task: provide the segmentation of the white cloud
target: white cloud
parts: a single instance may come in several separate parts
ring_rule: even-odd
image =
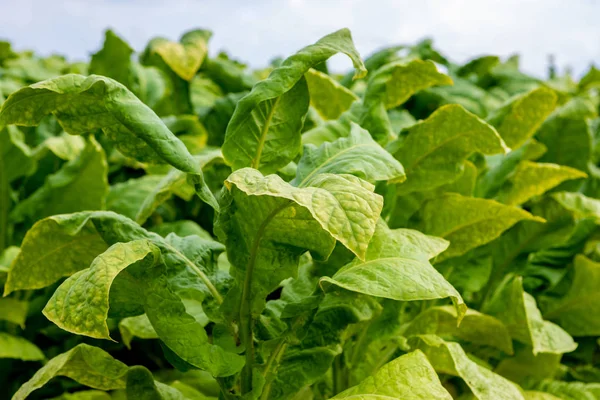
[[[544,75],[548,54],[555,54],[559,66],[572,65],[577,73],[584,71],[593,60],[600,62],[600,25],[596,21],[600,11],[600,2],[592,0],[463,0],[424,0],[419,2],[399,0],[278,0],[241,1],[225,0],[172,0],[168,2],[133,0],[52,0],[0,0],[0,37],[11,40],[17,48],[30,48],[44,53],[59,52],[81,60],[100,47],[104,28],[112,27],[140,51],[152,36],[161,35],[175,39],[184,31],[200,26],[214,30],[211,51],[224,49],[255,66],[263,66],[274,56],[287,55],[325,34],[342,27],[350,27],[360,52],[365,55],[382,46],[400,43],[412,43],[426,36],[433,37],[437,47],[454,60],[460,62],[477,55],[488,53],[506,56],[515,52],[521,53],[524,70]],[[347,68],[351,63],[339,56],[333,63],[336,68]]]

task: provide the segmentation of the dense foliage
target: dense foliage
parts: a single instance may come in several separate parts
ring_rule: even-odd
[[[225,54],[207,56],[210,32],[195,29],[176,42],[154,38],[139,56],[116,34],[107,30],[103,47],[86,63],[70,63],[57,56],[42,58],[0,42],[0,281],[0,397],[16,399],[239,399],[254,400],[387,399],[572,400],[600,399],[600,132],[599,105],[600,71],[594,68],[577,83],[568,75],[541,80],[518,71],[518,58],[480,57],[458,66],[436,51],[429,42],[385,48],[362,61],[347,30],[337,31],[268,68],[253,71]],[[326,61],[339,52],[350,59],[355,70],[346,75],[329,74]]]

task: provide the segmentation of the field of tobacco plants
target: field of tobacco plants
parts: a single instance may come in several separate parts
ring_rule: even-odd
[[[15,52],[8,42],[0,42],[0,287],[0,398],[83,400],[281,400],[366,399],[600,400],[600,70],[593,68],[580,80],[552,73],[546,81],[520,72],[518,57],[483,56],[459,66],[424,41],[415,45],[390,47],[361,58],[347,29],[341,29],[263,69],[253,70],[227,54],[207,55],[212,32],[194,29],[175,42],[156,37],[138,54],[119,35],[107,30],[102,48],[85,63],[70,63],[60,56],[41,58],[30,52]],[[354,65],[348,74],[328,73],[327,59],[340,52]]]

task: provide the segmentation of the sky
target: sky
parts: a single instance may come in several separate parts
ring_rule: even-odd
[[[548,54],[553,54],[560,71],[569,65],[578,77],[594,62],[600,66],[600,0],[336,0],[171,0],[167,1],[145,0],[0,0],[0,39],[11,41],[15,49],[32,49],[42,54],[61,53],[74,60],[85,60],[101,47],[104,29],[110,27],[140,52],[151,37],[160,36],[175,40],[185,31],[196,28],[211,29],[214,34],[210,44],[211,54],[223,49],[254,67],[264,67],[274,56],[287,56],[327,34],[343,27],[351,29],[357,48],[364,57],[383,46],[414,43],[425,37],[433,38],[435,46],[452,60],[461,63],[480,55],[491,54],[506,56],[519,52],[523,70],[539,76],[546,76]],[[339,55],[330,64],[336,71],[351,68],[350,62]]]

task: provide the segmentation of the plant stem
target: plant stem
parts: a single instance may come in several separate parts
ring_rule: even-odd
[[[246,362],[241,372],[241,390],[242,394],[246,394],[252,390],[252,370],[254,362],[253,322],[252,309],[252,285],[253,273],[259,248],[265,231],[268,225],[278,213],[292,204],[292,200],[283,203],[272,211],[263,221],[259,227],[255,236],[250,253],[243,284],[240,302],[240,314],[239,318],[240,326],[241,340],[245,347],[245,356]]]
[[[342,354],[335,357],[332,367],[333,388],[334,396],[341,392],[345,389],[344,380],[344,370],[343,365]]]
[[[279,365],[282,357],[288,345],[287,339],[282,339],[273,350],[270,355],[268,359],[265,367],[264,376],[266,382],[261,395],[260,400],[268,400],[275,375],[277,368]]]

